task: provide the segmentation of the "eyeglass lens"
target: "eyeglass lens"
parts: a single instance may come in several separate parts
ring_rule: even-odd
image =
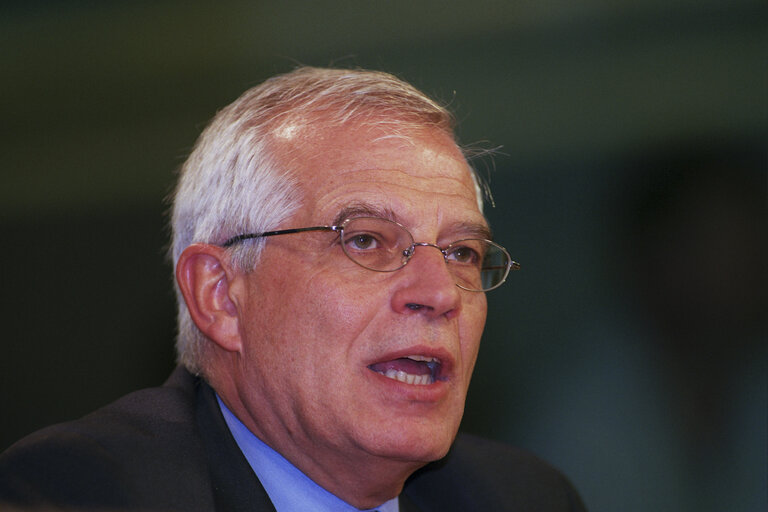
[[[358,217],[347,220],[342,227],[342,238],[343,250],[352,261],[371,270],[386,272],[400,269],[406,264],[417,247],[430,244],[415,243],[410,233],[402,226],[390,220],[370,217]],[[505,279],[510,267],[510,260],[506,250],[491,241],[476,239],[458,240],[442,250],[446,261],[458,285],[464,289],[477,291],[488,290],[497,286]]]

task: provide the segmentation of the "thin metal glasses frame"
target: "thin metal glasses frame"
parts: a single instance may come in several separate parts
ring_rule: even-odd
[[[504,274],[500,281],[491,287],[482,289],[467,288],[456,282],[457,287],[465,290],[475,292],[485,292],[497,288],[503,284],[511,270],[520,270],[520,264],[512,260],[509,254],[504,247],[490,240],[477,238],[464,239],[453,242],[444,248],[432,243],[414,241],[413,237],[408,229],[397,222],[388,219],[376,217],[350,217],[338,225],[329,225],[287,229],[237,235],[225,241],[221,246],[229,247],[241,241],[280,235],[314,231],[334,231],[344,240],[344,229],[349,222],[359,219],[381,220],[395,225],[406,233],[411,241],[410,245],[403,250],[403,262],[395,268],[383,270],[366,266],[355,259],[344,248],[343,253],[354,263],[369,270],[377,272],[393,272],[406,266],[414,254],[416,246],[428,246],[437,248],[442,254],[448,264],[449,249],[454,245],[460,242],[472,240],[478,240],[500,249],[506,257],[507,264],[503,266],[486,267],[490,270],[498,270],[505,269]]]

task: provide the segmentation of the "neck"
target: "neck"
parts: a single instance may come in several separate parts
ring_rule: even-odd
[[[211,383],[227,407],[249,431],[278,453],[318,485],[347,503],[360,509],[367,509],[376,507],[400,494],[406,481],[411,474],[424,465],[427,461],[402,460],[368,453],[364,450],[356,450],[352,457],[349,450],[341,450],[331,442],[316,442],[301,431],[270,420],[271,416],[263,410],[256,422],[238,397]]]

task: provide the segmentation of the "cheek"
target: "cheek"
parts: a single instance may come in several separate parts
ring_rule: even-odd
[[[273,325],[285,325],[293,340],[302,340],[304,344],[312,344],[315,351],[340,354],[352,349],[351,345],[388,303],[382,295],[381,287],[372,286],[355,275],[339,275],[338,268],[313,275],[299,286],[292,286],[290,295],[285,295],[285,303],[278,308],[279,323],[266,319]]]
[[[478,355],[481,339],[485,324],[487,312],[487,304],[485,295],[480,295],[476,299],[467,303],[465,307],[465,320],[463,324],[461,333],[462,355],[466,366],[467,378],[471,377],[472,372]]]
[[[386,302],[382,302],[377,293],[371,293],[371,286],[361,286],[347,280],[331,279],[318,283],[314,283],[315,291],[308,291],[310,301],[305,309],[310,321],[328,335],[335,337],[342,344],[346,341],[352,340],[364,330],[370,324]]]

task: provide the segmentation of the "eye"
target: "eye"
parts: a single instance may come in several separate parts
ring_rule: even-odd
[[[463,244],[449,247],[446,258],[448,261],[465,265],[479,266],[482,260],[482,258],[479,251],[467,244],[461,243]]]
[[[361,233],[348,234],[345,238],[345,243],[348,249],[359,251],[364,251],[374,249],[381,247],[380,238],[372,233]]]

